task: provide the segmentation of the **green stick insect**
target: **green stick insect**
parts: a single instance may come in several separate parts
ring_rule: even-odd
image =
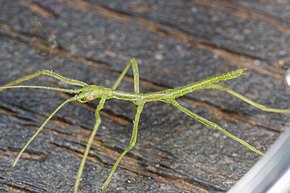
[[[217,90],[226,92],[238,98],[243,101],[264,111],[279,113],[290,113],[290,109],[281,109],[269,108],[259,104],[245,97],[226,87],[218,85],[218,83],[227,80],[236,78],[246,74],[246,69],[239,69],[226,73],[217,75],[197,82],[173,89],[168,89],[161,91],[149,93],[139,93],[139,75],[137,62],[134,58],[129,60],[127,65],[114,84],[112,88],[108,88],[95,85],[89,85],[81,81],[76,80],[64,77],[51,71],[43,70],[16,80],[0,87],[0,91],[13,88],[21,88],[44,89],[58,91],[66,93],[74,94],[74,96],[65,101],[56,108],[49,116],[25,145],[20,152],[13,163],[13,167],[15,166],[22,154],[33,140],[43,129],[49,120],[65,105],[73,101],[77,101],[83,103],[96,99],[100,99],[100,100],[95,112],[95,124],[92,132],[88,140],[77,175],[73,193],[77,193],[84,166],[93,140],[101,122],[100,112],[103,108],[106,100],[111,99],[127,100],[133,102],[137,107],[137,109],[133,123],[133,130],[129,146],[121,153],[113,166],[109,175],[101,188],[102,191],[107,187],[111,180],[115,171],[125,154],[135,146],[137,137],[139,118],[145,104],[152,101],[159,101],[171,104],[189,116],[207,126],[219,131],[227,136],[243,145],[252,151],[260,155],[264,155],[265,154],[246,142],[225,130],[215,123],[204,118],[182,106],[176,99],[187,94],[198,90],[205,89]],[[54,87],[27,85],[16,85],[18,84],[37,77],[41,75],[46,75],[71,85],[79,86],[82,88],[76,89],[67,89]],[[132,67],[134,79],[134,92],[127,92],[116,90],[122,80],[130,67]]]

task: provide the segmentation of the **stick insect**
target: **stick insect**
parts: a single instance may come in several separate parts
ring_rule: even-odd
[[[138,65],[136,60],[132,57],[114,84],[112,88],[108,88],[95,85],[90,85],[84,82],[64,77],[51,71],[46,70],[42,70],[11,82],[1,87],[0,88],[0,92],[6,89],[19,88],[44,89],[62,92],[72,94],[73,96],[62,103],[53,111],[24,146],[21,150],[13,163],[13,167],[15,166],[23,153],[36,136],[40,133],[51,118],[65,105],[73,101],[84,103],[97,99],[100,99],[99,103],[95,111],[95,123],[92,131],[87,143],[78,171],[74,188],[74,193],[77,193],[83,170],[92,142],[101,123],[100,111],[103,109],[106,100],[111,99],[127,100],[133,102],[137,107],[137,109],[133,123],[133,130],[129,145],[118,157],[102,187],[101,190],[105,189],[111,181],[112,177],[120,162],[127,152],[131,150],[136,145],[139,119],[145,103],[155,101],[159,101],[173,105],[178,109],[199,122],[220,132],[232,139],[238,142],[252,151],[262,156],[264,153],[241,139],[235,136],[219,126],[219,125],[204,118],[186,108],[179,103],[176,99],[187,94],[198,90],[205,89],[217,90],[226,92],[253,106],[262,110],[263,111],[279,113],[290,113],[290,109],[280,109],[270,108],[257,103],[232,90],[217,83],[239,77],[246,74],[246,69],[243,68],[222,74],[216,75],[203,80],[173,89],[168,89],[161,91],[149,93],[140,93],[139,88],[139,78]],[[41,75],[46,75],[69,84],[82,87],[78,89],[68,89],[55,87],[28,85],[17,85],[28,80],[36,78]],[[126,92],[117,90],[117,88],[131,66],[134,80],[134,92]]]

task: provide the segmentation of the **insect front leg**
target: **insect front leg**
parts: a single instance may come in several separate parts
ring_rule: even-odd
[[[264,155],[264,153],[254,147],[246,142],[230,133],[215,123],[208,120],[202,117],[186,108],[180,105],[176,100],[172,100],[171,103],[173,105],[183,112],[201,123],[214,129],[219,131],[227,136],[243,145],[252,151],[260,155]]]
[[[48,70],[42,70],[37,72],[26,76],[13,81],[6,84],[2,87],[0,87],[0,91],[4,90],[5,89],[10,86],[16,85],[23,82],[33,79],[41,75],[46,75],[52,77],[56,79],[64,82],[68,84],[75,85],[83,87],[83,86],[87,85],[87,84],[81,81],[76,80],[64,77],[58,74]]]
[[[67,89],[55,87],[42,86],[28,85],[17,85],[15,86],[4,86],[0,87],[0,91],[7,89],[18,88],[24,88],[37,89],[41,89],[52,90],[66,93],[75,94],[76,94],[80,92],[80,89]]]

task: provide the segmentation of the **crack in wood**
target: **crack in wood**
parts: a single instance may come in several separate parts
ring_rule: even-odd
[[[58,16],[53,10],[43,6],[37,2],[27,2],[26,0],[26,5],[30,12],[31,11],[33,13],[38,15],[44,18],[52,19],[56,19]]]
[[[5,180],[4,185],[8,186],[10,190],[8,190],[8,193],[10,193],[9,191],[11,191],[11,193],[34,193],[44,192],[48,192],[45,188],[33,185],[29,183],[25,183],[25,181],[17,182],[12,182],[6,181]],[[36,189],[38,190],[35,190]]]
[[[226,13],[249,20],[257,20],[268,23],[274,27],[279,31],[287,35],[290,35],[290,28],[288,27],[275,17],[264,12],[258,11],[245,6],[240,3],[227,0],[219,1],[221,0],[205,0],[201,1],[197,0],[192,0],[192,2],[202,5],[221,10]]]
[[[26,150],[22,155],[23,160],[24,159],[31,160],[38,160],[38,161],[47,159],[48,155],[46,153],[40,152],[35,152],[30,150]],[[9,157],[16,157],[18,155],[19,151],[19,149],[14,147],[8,147],[4,148],[0,148],[1,155],[5,155]]]
[[[59,144],[54,142],[49,142],[51,146],[55,148],[57,147],[63,149],[68,152],[72,152],[75,155],[81,159],[82,159],[83,155],[83,151],[79,149],[75,148],[71,148],[71,146],[67,146],[63,144]],[[100,157],[96,155],[94,155],[90,153],[89,152],[87,159],[88,160],[94,163],[103,164],[105,164],[105,161]],[[78,143],[78,145],[82,145],[83,146],[81,143]],[[93,149],[92,147],[91,152]]]

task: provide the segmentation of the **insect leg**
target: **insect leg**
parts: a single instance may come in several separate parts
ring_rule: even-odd
[[[78,192],[78,188],[81,178],[84,166],[90,149],[92,143],[96,134],[100,124],[101,124],[101,121],[100,112],[104,105],[106,100],[105,98],[102,98],[99,103],[95,112],[95,124],[92,132],[88,140],[85,151],[82,158],[81,164],[80,164],[74,188],[74,193],[76,193]]]
[[[206,89],[210,89],[224,91],[232,95],[249,104],[257,108],[262,110],[262,111],[278,113],[290,113],[290,109],[282,109],[270,108],[263,105],[259,104],[244,96],[236,92],[229,88],[218,85],[212,85],[208,87],[206,87]]]
[[[7,89],[16,88],[25,88],[38,89],[42,89],[51,90],[63,92],[67,93],[71,93],[71,94],[75,93],[79,93],[80,91],[80,89],[66,89],[55,87],[40,86],[30,85],[18,85],[14,86],[4,86],[0,87],[0,91]]]
[[[195,113],[194,113],[188,109],[180,105],[176,100],[172,100],[171,103],[173,105],[186,114],[195,119],[201,123],[214,129],[219,131],[227,136],[243,145],[252,151],[260,155],[264,155],[264,153],[254,147],[246,142],[230,133],[215,123],[208,120],[202,117]]]
[[[138,126],[139,121],[141,112],[142,112],[144,105],[143,103],[142,103],[137,106],[137,111],[135,117],[134,123],[133,130],[129,146],[127,147],[119,157],[113,166],[110,173],[108,177],[104,183],[101,189],[102,190],[104,190],[110,182],[115,171],[119,164],[119,163],[128,151],[129,151],[135,146],[137,138]]]
[[[124,77],[128,70],[129,70],[130,66],[132,66],[134,79],[134,91],[137,93],[139,93],[139,78],[138,65],[136,59],[132,58],[133,59],[130,59],[127,65],[115,83],[112,88],[114,91],[117,88],[121,81]]]
[[[19,153],[17,157],[13,163],[13,168],[17,163],[22,154],[28,146],[33,140],[42,130],[50,119],[65,105],[68,103],[76,100],[76,97],[73,97],[65,101],[56,108],[49,116],[44,122],[37,130],[27,143],[26,143]]]
[[[110,173],[108,177],[104,183],[101,189],[103,191],[107,186],[110,182],[113,176],[113,175],[119,164],[119,163],[128,151],[130,151],[135,145],[137,139],[138,125],[140,117],[140,115],[143,109],[144,105],[143,100],[137,107],[137,111],[135,115],[135,117],[132,135],[131,137],[130,144],[119,157],[112,168]],[[124,71],[123,72],[120,76],[118,80],[123,78],[130,66],[131,64],[132,66],[133,73],[134,79],[134,89],[135,93],[139,93],[139,76],[138,65],[136,59],[132,58],[133,59],[130,59]],[[113,88],[113,89],[118,87],[114,85]],[[116,83],[118,82],[117,80]]]
[[[37,72],[26,76],[13,81],[4,85],[4,87],[12,86],[29,80],[37,77],[41,75],[46,75],[52,77],[56,79],[72,85],[83,86],[87,85],[87,84],[81,81],[76,80],[64,77],[58,74],[48,70],[42,70]],[[1,86],[0,91],[4,90]]]
[[[130,62],[132,66],[134,77],[134,89],[135,93],[139,93],[139,74],[138,65],[136,59],[132,58],[130,61]]]
[[[84,166],[90,149],[92,142],[97,132],[99,126],[101,122],[100,112],[104,105],[106,101],[105,97],[104,99],[103,97],[100,101],[98,106],[95,112],[95,123],[94,128],[91,134],[87,143],[85,151],[83,155],[82,159],[78,172],[74,188],[74,193],[77,193]],[[136,86],[135,87],[135,91],[138,91],[139,93],[139,79],[138,68],[137,63],[135,59],[131,59],[126,66],[120,75],[117,80],[114,84],[112,88],[114,90],[118,87],[120,83],[129,69],[131,65],[132,65],[134,76],[134,83],[138,85]]]

